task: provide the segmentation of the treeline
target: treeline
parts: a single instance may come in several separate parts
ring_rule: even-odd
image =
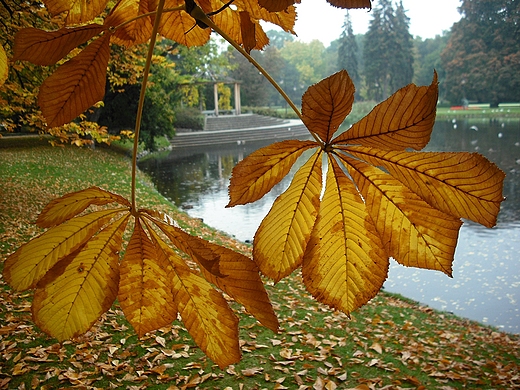
[[[348,71],[356,87],[356,100],[382,101],[397,89],[412,82],[418,85],[427,85],[431,82],[434,70],[438,72],[440,104],[459,105],[466,101],[496,105],[502,102],[520,101],[520,67],[519,2],[512,0],[503,1],[483,0],[464,0],[460,8],[461,20],[450,29],[432,39],[413,38],[409,32],[410,21],[401,2],[395,3],[390,0],[379,0],[371,12],[372,16],[367,33],[363,35],[353,35],[350,14],[346,14],[341,36],[327,47],[317,40],[307,43],[297,41],[291,34],[269,30],[270,45],[264,52],[255,52],[254,56],[284,88],[293,101],[299,104],[302,94],[308,86],[341,69]],[[236,53],[229,51],[226,56],[235,67],[230,73],[233,78],[242,81],[242,106],[283,106],[284,102],[258,71]]]

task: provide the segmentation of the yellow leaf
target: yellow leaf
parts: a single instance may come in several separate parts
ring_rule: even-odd
[[[5,260],[3,274],[5,279],[10,286],[17,290],[24,290],[35,287],[39,280],[57,263],[82,246],[111,219],[117,214],[126,210],[122,209],[111,209],[94,212],[74,218],[58,226],[54,227],[23,245]]]
[[[0,47],[0,87],[4,84],[7,79],[8,75],[8,69],[9,71],[8,65],[8,61],[6,53],[3,47],[1,45]]]
[[[418,196],[396,179],[380,170],[359,161],[343,157],[347,165],[348,171],[363,197],[368,200],[366,206],[373,220],[387,252],[391,256],[402,265],[441,271],[450,276],[452,272],[452,263],[457,241],[461,221],[430,206]]]
[[[318,145],[312,141],[287,140],[273,144],[258,150],[252,153],[245,159],[240,162],[234,167],[232,176],[230,180],[229,191],[230,201],[227,207],[253,202],[261,198],[286,176],[297,159],[306,150]]]
[[[351,110],[354,99],[355,88],[347,72],[343,70],[331,76],[308,88],[302,98],[302,115],[304,123],[310,131],[314,133],[325,143],[329,143],[332,137]]]
[[[146,42],[150,39],[153,26],[153,22],[151,17],[146,17],[140,16],[149,12],[154,11],[148,1],[124,0],[120,0],[117,4],[111,11],[110,15],[105,19],[105,26],[114,26],[123,25],[116,29],[111,38],[113,42],[120,45],[131,46]],[[130,19],[133,22],[127,23]]]
[[[49,126],[54,127],[62,125],[71,121],[97,102],[103,99],[105,93],[106,73],[109,56],[109,36],[107,33],[90,44],[78,55],[59,67],[41,86],[38,98],[38,102]]]
[[[279,324],[262,281],[260,277],[258,267],[252,260],[245,256],[229,249],[188,234],[180,229],[163,223],[153,219],[152,221],[164,232],[176,247],[190,256],[199,265],[205,279],[214,284],[237,302],[243,305],[250,314],[257,318],[259,322],[273,331],[277,331]]]
[[[390,151],[359,147],[348,147],[345,151],[376,166],[383,166],[391,174],[432,206],[455,217],[469,219],[488,227],[494,226],[500,209],[500,204],[504,199],[502,194],[503,182],[505,175],[499,168],[484,157],[476,153],[456,152],[426,152],[422,153]]]
[[[95,237],[91,238],[81,250],[72,254],[52,267],[39,283],[35,292],[32,307],[34,321],[38,327],[53,337],[57,338],[60,342],[84,333],[98,320],[101,315],[109,309],[117,296],[119,277],[119,253],[122,243],[122,238],[129,216],[129,213],[103,229]]]
[[[425,147],[429,141],[435,120],[438,89],[437,74],[435,74],[431,85],[427,87],[418,87],[411,84],[397,91],[386,100],[375,107],[369,114],[333,140],[332,144],[356,144],[384,149],[401,150],[408,148],[419,150]]]
[[[169,262],[164,256],[160,256],[160,252],[147,235],[141,224],[140,219],[136,218],[133,232],[120,267],[120,281],[118,299],[125,316],[140,338],[148,332],[171,324],[176,317],[177,310],[172,293],[172,268]]]
[[[68,25],[85,23],[93,19],[101,13],[105,8],[109,0],[42,0],[51,14],[56,15],[63,13],[67,13],[66,22]]]
[[[196,25],[196,21],[189,14],[183,10],[179,11],[169,12],[163,14],[159,31],[160,34],[165,37],[188,47],[197,46],[201,46],[208,42],[211,34],[211,29],[204,29]],[[167,0],[165,4],[165,8],[173,8],[185,3],[183,0]]]
[[[259,1],[243,0],[236,0],[232,3],[237,6],[238,11],[245,11],[249,14],[251,19],[255,21],[262,20],[276,25],[282,28],[286,32],[293,34],[295,34],[294,29],[296,18],[296,9],[293,5],[289,5],[278,11],[274,11],[262,6]],[[288,3],[285,1],[277,1],[281,7],[284,7],[284,3]],[[301,2],[299,1],[293,1],[293,3],[297,2]]]
[[[86,42],[103,31],[106,27],[96,24],[88,24],[90,25],[72,28],[63,28],[59,30],[50,32],[34,28],[25,28],[19,31],[15,37],[15,42],[13,60],[26,60],[38,65],[53,65],[68,54],[72,50]]]
[[[356,188],[333,159],[329,159],[329,163],[326,181],[326,187],[320,207],[319,214],[303,259],[302,269],[303,281],[309,292],[319,301],[348,314],[366,303],[377,294],[386,279],[389,265],[388,255],[383,249],[383,244]]]
[[[170,278],[172,284],[173,298],[186,328],[197,344],[208,357],[223,368],[240,360],[240,351],[238,341],[238,320],[221,294],[214,289],[209,283],[189,268],[179,256],[150,229],[152,235],[154,239],[159,257],[169,259],[172,271]]]
[[[69,219],[79,214],[91,205],[105,205],[114,202],[124,206],[131,207],[130,203],[124,198],[118,195],[94,186],[90,188],[67,194],[48,203],[37,218],[36,223],[39,227],[46,228],[60,224]]]
[[[173,281],[174,285],[175,300],[178,304],[179,312],[186,328],[197,344],[205,354],[222,368],[239,361],[241,356],[238,341],[238,320],[227,304],[226,300],[202,278],[190,271],[183,269],[175,269],[176,276]]]
[[[253,257],[263,274],[277,281],[288,275],[300,266],[318,211],[319,206],[322,181],[321,163],[322,157],[321,151],[317,151],[297,172],[289,188],[277,198],[268,214],[261,223],[254,237]]]

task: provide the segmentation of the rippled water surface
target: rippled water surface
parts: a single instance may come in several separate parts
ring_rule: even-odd
[[[520,124],[517,120],[475,120],[441,121],[436,124],[428,150],[441,151],[476,151],[486,156],[505,172],[504,195],[508,198],[502,204],[497,227],[488,229],[471,222],[465,222],[461,230],[453,267],[453,279],[438,272],[403,267],[392,261],[385,288],[438,309],[449,311],[461,316],[499,327],[507,332],[520,333]],[[147,160],[140,164],[140,168],[150,174],[160,192],[179,206],[184,207],[191,216],[203,218],[205,223],[233,235],[242,241],[251,240],[260,222],[269,210],[274,200],[289,183],[289,179],[283,181],[262,199],[252,205],[224,208],[228,201],[227,188],[232,169],[237,162],[263,144],[239,145],[209,150],[186,149],[172,152],[166,157]]]

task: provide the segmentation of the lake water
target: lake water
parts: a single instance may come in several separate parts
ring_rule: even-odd
[[[491,230],[471,222],[465,222],[461,229],[453,266],[453,279],[439,272],[403,267],[392,261],[388,278],[384,286],[386,290],[398,293],[434,308],[451,312],[461,316],[494,326],[511,333],[520,333],[520,120],[507,120],[472,119],[455,121],[437,121],[427,150],[439,151],[477,151],[498,165],[506,174],[504,193],[507,199],[502,204],[497,226]],[[260,222],[269,210],[274,200],[289,184],[290,179],[286,178],[268,194],[254,204],[225,209],[228,199],[227,189],[231,172],[235,164],[263,144],[257,144],[216,147],[209,150],[192,149],[174,150],[166,157],[145,160],[138,166],[152,177],[158,190],[166,197],[195,217],[202,218],[207,224],[230,234],[243,241],[251,240]]]

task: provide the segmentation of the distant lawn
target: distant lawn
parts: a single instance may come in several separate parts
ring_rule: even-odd
[[[240,318],[240,343],[244,359],[239,363],[222,371],[202,354],[179,322],[138,339],[116,304],[85,336],[60,344],[44,334],[32,323],[30,308],[32,292],[13,292],[0,277],[0,389],[59,388],[112,389],[203,389],[369,389],[388,388],[460,389],[464,388],[507,389],[520,387],[520,337],[503,333],[495,329],[420,305],[413,301],[383,291],[368,304],[353,314],[351,319],[315,302],[303,288],[299,272],[275,285],[266,281],[268,291],[279,318],[281,331],[277,335],[261,326],[238,305],[231,303]],[[0,263],[24,242],[40,232],[31,222],[46,203],[57,196],[95,184],[128,197],[130,164],[128,158],[104,148],[51,147],[34,138],[11,140],[9,145],[0,138]],[[250,248],[182,213],[155,190],[149,178],[139,173],[138,203],[167,212],[191,233],[247,253]]]

